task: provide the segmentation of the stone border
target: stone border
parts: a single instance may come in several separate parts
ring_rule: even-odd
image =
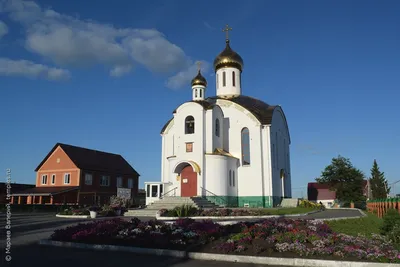
[[[302,266],[323,267],[336,267],[339,265],[342,267],[396,267],[400,266],[397,264],[366,262],[326,260],[307,259],[301,258],[283,258],[271,257],[249,256],[218,254],[190,252],[162,249],[154,249],[135,247],[108,245],[97,245],[78,243],[54,241],[45,239],[39,241],[39,245],[76,248],[97,250],[104,251],[122,251],[143,254],[181,258],[199,260],[205,260],[229,262],[248,263],[264,265]]]
[[[56,214],[56,217],[65,218],[82,218],[80,219],[85,218],[90,218],[90,215],[64,215]]]
[[[316,213],[321,212],[321,210],[315,210],[317,211],[312,211],[307,213],[301,214],[297,214],[277,215],[272,215],[252,216],[205,216],[185,217],[161,217],[157,211],[156,218],[157,220],[164,221],[169,221],[176,220],[184,218],[199,220],[203,219],[206,220],[230,220],[251,219],[260,219],[275,218],[294,217],[305,216]]]

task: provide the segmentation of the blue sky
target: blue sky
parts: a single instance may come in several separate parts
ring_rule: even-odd
[[[7,167],[12,170],[12,180],[23,183],[34,183],[36,167],[54,145],[59,142],[122,154],[141,175],[140,187],[144,181],[160,180],[161,146],[160,130],[177,106],[191,98],[190,80],[196,72],[194,61],[204,61],[204,71],[209,83],[207,96],[215,96],[215,82],[211,65],[215,57],[224,47],[224,35],[221,30],[227,22],[234,30],[230,33],[232,48],[243,57],[245,65],[242,76],[243,94],[258,98],[270,104],[282,105],[288,121],[291,134],[291,157],[293,193],[298,196],[306,194],[305,185],[316,178],[333,157],[340,155],[350,158],[353,164],[369,176],[374,158],[390,182],[399,181],[400,139],[400,112],[398,106],[400,95],[400,1],[203,1],[199,2],[179,0],[163,1],[84,1],[39,1],[31,2],[0,0],[0,166],[5,180]],[[394,189],[400,194],[400,183]]]

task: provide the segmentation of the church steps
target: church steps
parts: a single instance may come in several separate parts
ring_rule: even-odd
[[[145,209],[133,210],[128,210],[124,216],[140,217],[141,216],[145,217],[148,216],[155,217],[157,212],[162,209],[166,209],[171,210],[178,206],[186,205],[190,205],[199,208],[205,209],[218,208],[215,204],[203,198],[199,197],[192,197],[194,198],[186,197],[165,197],[149,205]]]

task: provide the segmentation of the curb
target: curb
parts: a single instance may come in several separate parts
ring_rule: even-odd
[[[90,215],[64,215],[56,214],[56,217],[63,218],[90,218]]]
[[[109,245],[95,245],[78,243],[54,241],[45,239],[39,241],[39,245],[76,248],[97,250],[104,251],[122,251],[143,254],[181,258],[199,260],[219,261],[228,262],[249,263],[253,264],[268,265],[298,266],[321,267],[336,267],[339,265],[342,267],[391,267],[400,266],[397,264],[380,263],[368,262],[359,262],[328,260],[318,260],[298,258],[280,258],[270,257],[248,256],[204,253],[179,251],[163,249],[154,249],[134,247]]]
[[[320,210],[316,210],[318,211],[313,211],[306,213],[302,214],[298,214],[278,215],[274,215],[254,216],[207,216],[187,217],[161,217],[157,212],[156,217],[156,219],[162,221],[167,221],[176,220],[184,218],[199,220],[203,219],[204,220],[230,220],[251,219],[260,219],[275,218],[296,217],[305,216],[316,213],[320,212]]]

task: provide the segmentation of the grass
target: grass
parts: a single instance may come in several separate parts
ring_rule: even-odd
[[[283,215],[298,214],[302,214],[317,210],[314,208],[310,208],[296,207],[294,208],[257,208],[251,209],[253,208],[247,209],[252,211],[255,213],[260,216],[265,215]],[[235,208],[232,208],[232,210],[235,210]],[[242,210],[243,210],[243,208],[239,208]]]
[[[353,236],[358,236],[356,235],[361,234],[369,237],[373,234],[380,234],[380,228],[383,224],[383,220],[375,215],[371,213],[366,213],[368,216],[356,219],[348,219],[332,221],[325,221],[330,226],[333,231]]]

